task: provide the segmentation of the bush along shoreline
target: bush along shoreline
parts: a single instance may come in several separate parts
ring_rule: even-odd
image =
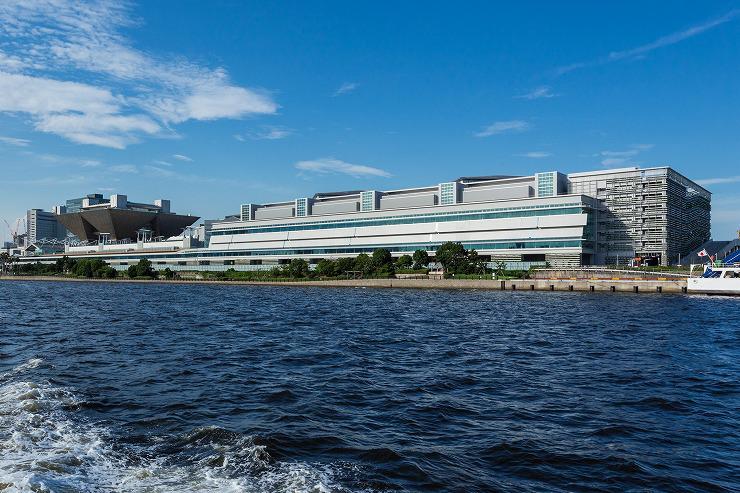
[[[434,261],[442,267],[446,278],[465,279],[488,279],[495,275],[497,279],[528,278],[530,272],[525,270],[509,271],[504,262],[493,263],[494,269],[487,267],[487,261],[472,249],[468,250],[460,243],[448,242],[440,245],[433,260],[425,250],[417,250],[411,255],[406,254],[394,259],[388,249],[378,248],[370,255],[363,253],[353,258],[322,259],[312,268],[306,260],[295,259],[267,270],[241,271],[231,268],[224,271],[190,271],[176,272],[170,269],[156,270],[150,260],[144,259],[122,271],[118,271],[100,259],[74,259],[64,256],[53,264],[27,263],[13,265],[11,273],[15,275],[102,279],[166,280],[189,279],[266,282],[314,280],[368,279],[387,279],[402,275],[424,276],[429,274],[429,264]]]

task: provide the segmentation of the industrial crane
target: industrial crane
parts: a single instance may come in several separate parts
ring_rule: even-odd
[[[22,222],[26,223],[25,222],[24,218],[17,218],[12,228],[7,220],[3,219],[3,221],[7,227],[12,237],[13,243],[17,245],[17,239],[19,235],[19,230]]]

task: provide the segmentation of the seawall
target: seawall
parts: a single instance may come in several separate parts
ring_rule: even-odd
[[[371,279],[273,282],[185,280],[166,280],[94,279],[68,278],[48,276],[8,276],[0,277],[0,281],[51,281],[74,282],[123,283],[203,284],[242,285],[300,286],[325,287],[347,287],[436,289],[482,289],[516,291],[572,291],[601,292],[662,293],[686,293],[686,279],[664,279],[656,280],[634,279],[541,279],[495,280],[488,279],[474,280],[444,279],[439,280],[425,279]]]

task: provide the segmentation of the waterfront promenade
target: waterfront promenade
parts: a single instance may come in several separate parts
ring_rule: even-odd
[[[172,280],[104,279],[94,279],[47,276],[4,276],[0,280],[19,281],[54,281],[77,282],[122,283],[210,284],[241,285],[262,285],[369,288],[455,289],[473,289],[525,291],[572,291],[654,293],[686,293],[686,278],[642,279],[618,278],[601,279],[597,278],[580,279],[575,277],[566,279],[513,279],[509,280],[479,279],[372,279],[281,281],[255,281],[188,279]]]

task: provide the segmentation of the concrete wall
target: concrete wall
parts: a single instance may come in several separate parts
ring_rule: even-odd
[[[255,219],[258,220],[263,219],[267,219],[288,218],[293,216],[293,212],[294,206],[290,205],[258,208],[255,212]]]
[[[350,200],[333,201],[319,202],[314,202],[312,209],[312,215],[335,214],[350,213],[359,211],[359,200],[355,199]]]
[[[434,206],[436,195],[433,191],[428,193],[416,194],[405,194],[382,196],[380,200],[380,210],[387,209],[402,208],[417,207]]]
[[[534,190],[529,184],[503,187],[501,186],[495,187],[477,187],[465,188],[462,193],[462,198],[463,202],[472,202],[515,199],[526,198],[534,196]]]

